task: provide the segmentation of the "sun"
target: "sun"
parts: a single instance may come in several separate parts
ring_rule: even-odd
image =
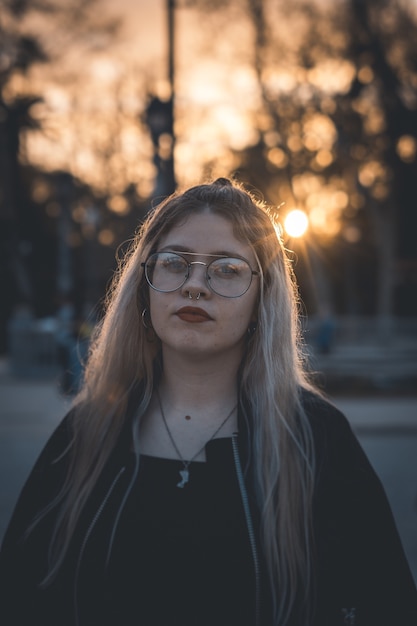
[[[308,228],[309,222],[308,218],[305,212],[298,209],[296,209],[289,212],[285,218],[284,223],[284,228],[287,233],[290,237],[298,238],[303,236]]]

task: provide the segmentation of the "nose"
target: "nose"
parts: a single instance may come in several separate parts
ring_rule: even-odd
[[[206,264],[200,261],[194,261],[189,264],[189,275],[182,288],[182,293],[188,297],[195,294],[200,294],[200,296],[206,296],[209,292],[206,277]],[[197,266],[199,267],[192,267]]]

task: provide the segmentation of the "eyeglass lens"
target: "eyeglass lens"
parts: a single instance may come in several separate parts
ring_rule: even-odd
[[[174,291],[182,287],[188,278],[192,265],[206,265],[206,281],[211,290],[219,295],[226,297],[238,297],[242,295],[248,290],[252,280],[252,270],[247,261],[239,258],[225,257],[217,258],[208,264],[204,264],[200,262],[188,262],[187,259],[176,253],[168,252],[158,252],[150,256],[145,265],[145,274],[150,286],[159,291],[166,292]]]

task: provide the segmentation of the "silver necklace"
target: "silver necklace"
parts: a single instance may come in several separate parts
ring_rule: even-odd
[[[163,421],[171,442],[183,466],[183,469],[179,471],[181,481],[177,483],[176,487],[183,488],[189,481],[189,466],[199,455],[205,448],[205,447],[218,433],[230,418],[236,409],[237,405],[235,405],[227,416],[213,434],[190,460],[185,460],[181,454],[170,430],[165,416],[160,397],[158,392],[156,392],[160,410]]]

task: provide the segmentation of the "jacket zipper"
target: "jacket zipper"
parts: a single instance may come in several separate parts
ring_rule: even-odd
[[[239,486],[246,522],[253,559],[255,574],[255,626],[260,626],[260,564],[252,517],[249,505],[249,501],[240,460],[238,445],[238,436],[235,432],[232,437],[233,453],[235,465]]]
[[[74,599],[75,621],[75,626],[80,626],[78,604],[78,581],[81,564],[84,554],[85,549],[92,532],[116,485],[126,468],[122,467],[117,474],[95,514],[87,530],[80,548],[74,579]]]

